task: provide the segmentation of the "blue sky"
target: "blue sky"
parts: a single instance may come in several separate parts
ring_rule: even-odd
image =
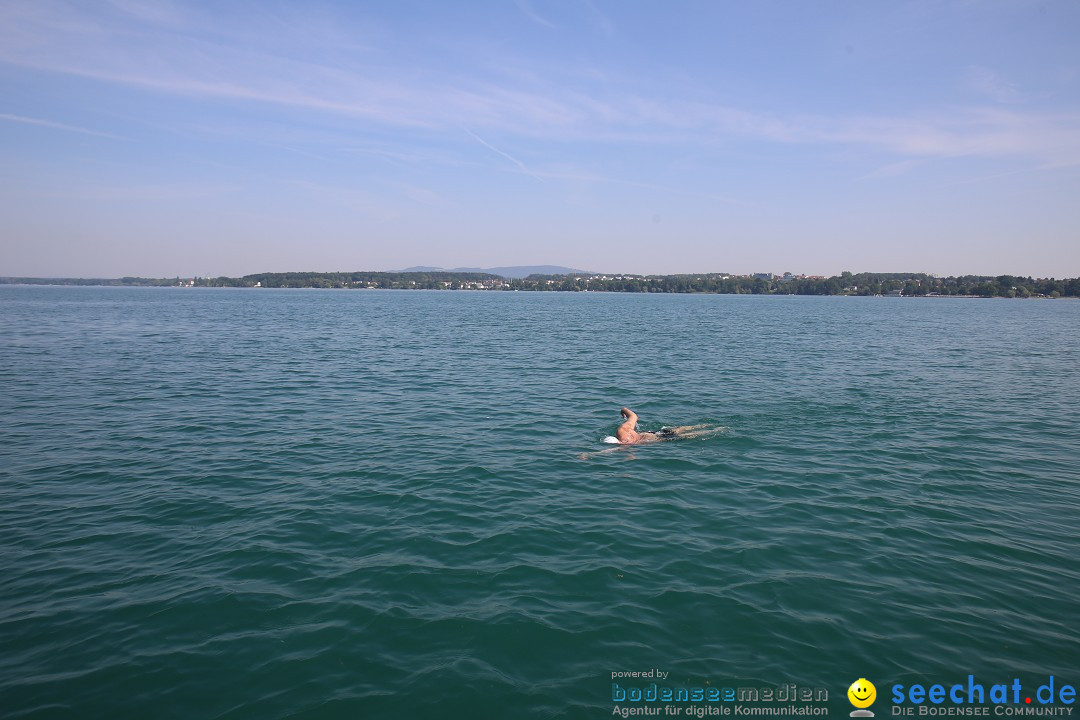
[[[500,2],[183,2],[167,0],[3,0],[0,17],[0,276],[234,275],[285,270],[391,270],[413,265],[474,266],[557,264],[599,271],[642,273],[908,271],[1073,277],[1080,274],[1080,3],[1031,1],[821,2],[640,2],[628,0],[507,0]]]

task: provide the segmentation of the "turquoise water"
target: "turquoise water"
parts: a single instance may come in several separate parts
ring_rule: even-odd
[[[6,286],[0,297],[0,717],[261,718],[601,718],[612,714],[611,672],[662,668],[673,685],[781,685],[828,687],[830,717],[847,717],[846,686],[861,676],[877,683],[879,718],[891,683],[961,681],[1044,683],[1048,675],[1079,685],[1080,302],[1048,301],[585,294],[47,288]],[[640,413],[642,429],[703,422],[725,426],[717,436],[600,453],[625,404]]]

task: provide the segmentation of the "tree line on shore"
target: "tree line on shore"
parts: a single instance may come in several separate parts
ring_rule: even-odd
[[[583,291],[606,292],[831,295],[873,295],[1007,297],[1080,297],[1080,279],[1035,278],[1009,275],[991,276],[970,275],[942,277],[921,273],[842,273],[834,277],[778,276],[736,276],[718,273],[667,275],[534,275],[521,279],[509,279],[487,273],[434,271],[430,272],[306,272],[253,274],[237,278],[167,278],[155,279],[127,277],[113,279],[51,278],[0,278],[0,283],[72,285],[300,288],[478,290],[577,292]]]

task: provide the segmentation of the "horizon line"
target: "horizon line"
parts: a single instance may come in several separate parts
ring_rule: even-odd
[[[531,273],[539,275],[568,276],[597,275],[620,277],[660,277],[724,275],[733,278],[751,278],[767,274],[777,279],[788,277],[795,279],[827,279],[843,277],[844,273],[855,275],[887,275],[926,276],[936,278],[982,277],[987,278],[1009,277],[1054,280],[1080,278],[1080,274],[1073,276],[1042,275],[1011,273],[943,273],[924,271],[896,271],[846,270],[832,274],[757,272],[696,271],[692,272],[644,273],[616,271],[574,271],[563,273]],[[504,277],[489,271],[495,268],[459,269],[447,269],[437,268],[429,270],[300,270],[252,272],[239,275],[215,275],[183,274],[154,276],[150,275],[87,276],[67,275],[0,275],[0,281],[23,280],[121,280],[129,278],[139,280],[198,279],[239,279],[262,275],[304,274],[309,275],[352,274],[370,274],[374,273],[395,275],[439,273],[452,274],[486,274]],[[499,269],[533,267],[529,266],[495,266]]]

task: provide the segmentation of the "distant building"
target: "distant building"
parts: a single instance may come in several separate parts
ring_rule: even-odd
[[[756,273],[751,276],[753,279],[757,279],[770,281],[774,279],[774,275],[771,273]]]

